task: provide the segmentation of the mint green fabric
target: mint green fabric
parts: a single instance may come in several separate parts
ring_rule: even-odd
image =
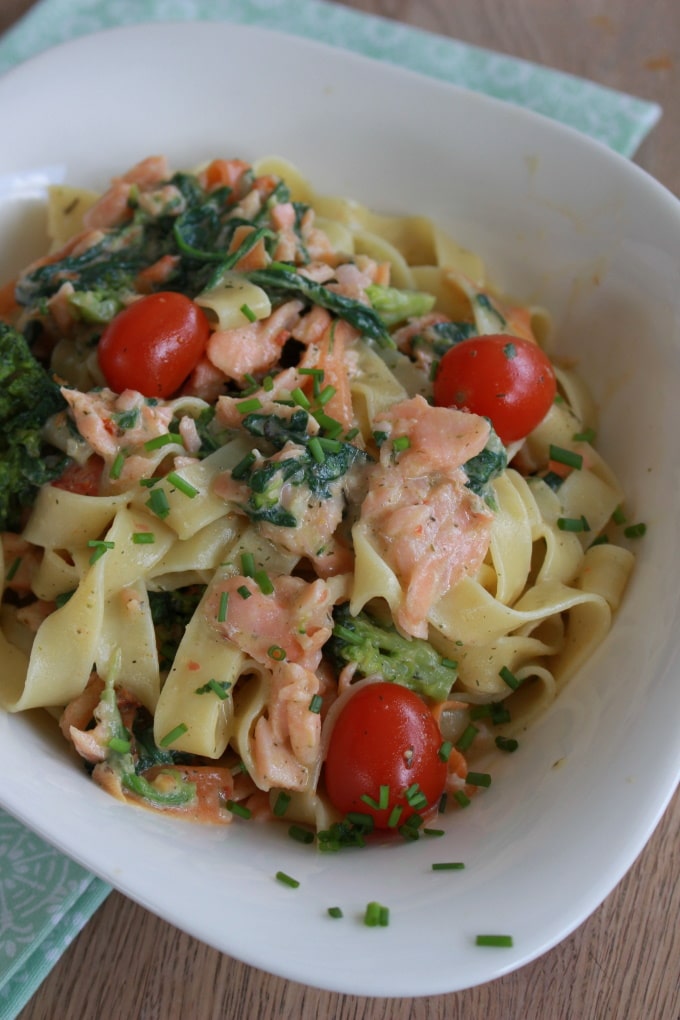
[[[605,143],[623,155],[631,156],[662,113],[655,104],[552,70],[319,0],[79,0],[43,0],[0,40],[0,73],[59,42],[112,26],[161,20],[168,21],[207,19],[258,25],[312,38],[522,105],[569,125]],[[20,823],[0,811],[0,1020],[12,1020],[30,998],[47,973],[108,894],[110,888],[24,828]]]
[[[660,116],[659,106],[554,70],[488,51],[401,24],[320,0],[115,0],[43,0],[0,43],[0,72],[53,44],[106,27],[160,20],[185,20],[208,19],[260,25],[289,32],[339,46],[522,105],[567,124],[603,142],[624,155],[631,156]]]

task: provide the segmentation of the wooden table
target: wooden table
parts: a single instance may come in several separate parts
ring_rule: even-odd
[[[20,1016],[20,1020],[96,1020],[156,1020],[225,1018],[363,1020],[568,1020],[680,1020],[680,856],[678,849],[680,798],[677,794],[648,845],[627,876],[594,915],[558,947],[516,973],[462,993],[418,999],[384,1000],[325,993],[271,976],[230,959],[158,919],[120,894],[113,893],[58,963]],[[477,45],[540,62],[661,103],[666,113],[640,151],[636,161],[680,196],[680,13],[676,0],[569,0],[349,0],[346,5],[406,22]],[[32,6],[31,0],[0,0],[0,33]],[[643,750],[653,766],[653,748]]]

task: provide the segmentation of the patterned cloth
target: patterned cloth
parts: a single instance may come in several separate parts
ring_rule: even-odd
[[[555,71],[320,0],[116,0],[42,0],[0,42],[0,73],[57,43],[115,25],[158,21],[221,20],[282,30],[345,48],[521,105],[565,123],[605,143],[622,154],[631,156],[662,113],[657,105]],[[24,828],[19,822],[0,811],[0,1020],[12,1020],[30,998],[54,964],[108,894],[110,888]]]

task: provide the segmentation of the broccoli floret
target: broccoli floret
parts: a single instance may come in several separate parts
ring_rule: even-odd
[[[388,326],[394,326],[410,318],[424,315],[431,311],[435,303],[435,296],[425,292],[372,284],[366,288],[366,293],[372,306]]]
[[[456,679],[456,665],[443,658],[428,641],[417,638],[405,638],[393,627],[384,627],[365,612],[352,616],[346,603],[335,608],[333,634],[324,649],[338,665],[355,664],[358,672],[364,676],[379,674],[387,681],[401,684],[421,695],[437,701],[445,701]]]
[[[24,336],[16,329],[0,322],[0,530],[16,530],[20,528],[22,509],[31,505],[40,486],[51,481],[62,473],[66,457],[55,452],[43,442],[42,428],[49,417],[67,405],[59,388],[32,354]]]

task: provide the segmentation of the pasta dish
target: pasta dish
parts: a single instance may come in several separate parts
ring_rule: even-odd
[[[492,781],[494,757],[517,750],[529,725],[606,636],[634,562],[621,528],[622,488],[596,448],[595,407],[579,374],[552,358],[549,314],[498,293],[478,256],[463,249],[427,217],[380,215],[351,200],[317,194],[295,167],[275,157],[253,164],[220,158],[187,173],[154,155],[114,180],[103,195],[64,186],[51,188],[48,212],[50,250],[0,290],[2,608],[0,700],[8,712],[47,708],[96,783],[118,799],[205,822],[277,818],[324,851],[362,844],[373,829],[416,838],[439,810],[459,810]]]

